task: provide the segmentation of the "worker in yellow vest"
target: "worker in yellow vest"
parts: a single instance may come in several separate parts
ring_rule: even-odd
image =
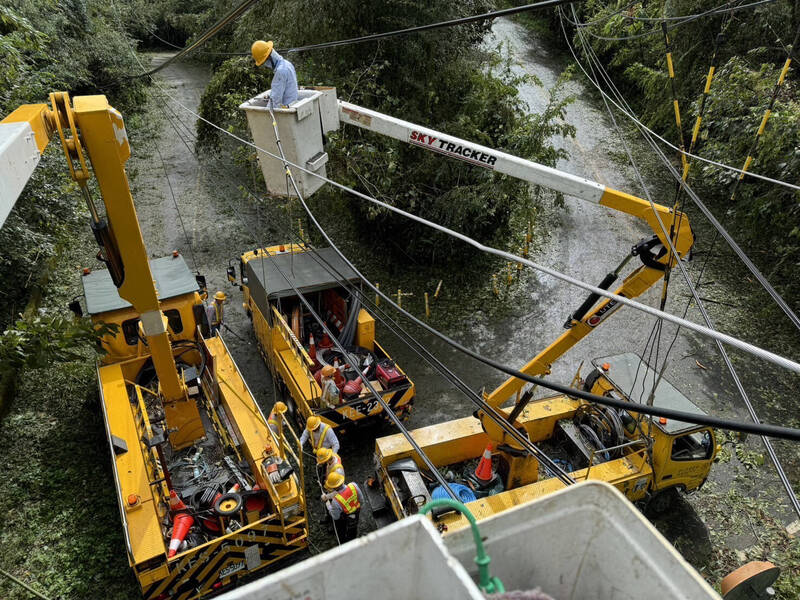
[[[278,434],[279,432],[279,422],[281,418],[281,414],[285,413],[287,411],[287,407],[284,402],[279,401],[275,403],[273,408],[269,414],[267,421],[269,427],[273,433]]]
[[[308,419],[304,430],[300,438],[300,442],[301,448],[304,447],[306,442],[310,440],[311,449],[315,455],[323,448],[330,448],[334,453],[338,454],[340,443],[332,428],[326,424],[323,425],[320,418],[315,415],[311,415]]]
[[[353,539],[358,536],[358,523],[361,506],[362,491],[354,481],[344,485],[344,475],[333,471],[326,479],[325,486],[326,493],[322,495],[322,500],[325,504],[328,514],[332,520],[337,537],[340,543],[344,543]]]
[[[344,478],[345,474],[341,457],[330,448],[323,448],[316,454],[317,473],[320,483],[324,483],[331,473],[340,473]]]

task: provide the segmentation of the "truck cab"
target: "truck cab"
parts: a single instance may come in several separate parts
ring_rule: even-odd
[[[311,249],[305,245],[285,244],[245,252],[239,259],[239,281],[243,294],[243,306],[252,322],[260,353],[278,383],[291,414],[301,427],[312,414],[318,416],[338,434],[388,420],[383,408],[363,383],[367,379],[396,414],[403,419],[409,417],[415,397],[415,385],[375,338],[375,320],[362,306],[355,288],[361,284],[358,276],[331,248]],[[325,320],[327,326],[359,364],[350,365],[305,307],[295,290],[299,291]],[[328,405],[322,402],[321,370],[326,364],[336,368],[335,380],[340,393],[337,402]],[[228,276],[235,282],[235,268],[230,266]]]
[[[651,485],[651,493],[656,494],[672,488],[687,492],[703,486],[717,449],[713,429],[661,417],[650,420],[643,416],[640,425],[652,440],[652,457],[655,477]],[[625,353],[620,355],[597,358],[592,361],[594,369],[584,383],[584,389],[593,393],[626,399],[631,402],[647,404],[652,394],[652,406],[705,415],[707,414],[663,376],[659,381],[658,373],[634,353]],[[640,416],[636,411],[630,409],[628,418],[638,420]],[[626,428],[626,439],[632,439],[637,435]]]
[[[128,301],[121,298],[108,271],[84,269],[82,282],[87,313],[94,323],[114,324],[118,327],[116,335],[105,336],[99,343],[105,353],[101,361],[106,364],[142,355],[147,351],[139,314]],[[189,270],[182,255],[176,253],[170,256],[152,259],[150,265],[165,317],[170,338],[175,342],[194,340],[196,327],[200,326],[208,334],[203,301],[200,294],[204,292],[197,279]]]

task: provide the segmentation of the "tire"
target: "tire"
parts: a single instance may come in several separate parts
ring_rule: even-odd
[[[678,497],[678,490],[675,486],[655,493],[648,501],[646,507],[647,512],[653,515],[661,515],[667,512],[677,503]]]

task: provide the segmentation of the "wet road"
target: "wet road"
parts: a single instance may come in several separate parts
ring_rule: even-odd
[[[207,276],[210,290],[223,289],[231,296],[225,320],[242,339],[228,333],[224,336],[256,397],[266,413],[274,402],[272,381],[255,348],[251,331],[240,305],[240,293],[225,283],[226,262],[254,244],[254,235],[266,242],[279,242],[277,227],[236,191],[236,173],[221,174],[212,163],[198,165],[189,147],[178,141],[169,121],[164,121],[158,145],[195,254],[198,270]],[[562,332],[563,319],[583,301],[586,293],[546,277],[530,274],[513,307],[497,317],[493,300],[474,313],[461,315],[460,326],[449,326],[446,332],[472,348],[512,366],[521,366]],[[568,197],[565,211],[551,209],[541,218],[542,242],[532,259],[594,284],[621,261],[634,243],[652,232],[634,218]],[[557,140],[570,154],[558,164],[561,169],[637,195],[643,195],[630,168],[619,163],[620,147],[610,122],[580,81],[571,81],[566,89],[577,97],[567,110],[567,121],[577,127],[575,139]],[[744,415],[723,376],[712,343],[681,332],[672,351],[666,376],[706,411],[727,416]],[[178,247],[187,254],[188,248],[157,153],[142,139],[143,148],[136,148],[132,166],[139,169],[135,190],[143,232],[151,255],[162,255]],[[412,377],[418,388],[417,408],[409,423],[412,428],[469,415],[475,408],[439,376],[423,364],[413,352],[379,327],[377,336]],[[654,319],[626,307],[554,365],[552,379],[568,383],[581,363],[592,358],[628,351],[643,352]],[[498,20],[493,29],[493,41],[507,42],[514,60],[514,70],[538,76],[544,86],[526,85],[519,90],[533,112],[546,104],[548,93],[564,64],[523,27],[507,20]],[[420,329],[410,328],[417,338],[473,388],[490,390],[505,377],[459,354]],[[169,66],[160,73],[166,89],[182,103],[195,109],[210,75],[204,66],[181,62]],[[701,563],[710,546],[708,530],[686,502],[677,518],[659,522],[659,527],[672,538],[688,535],[689,558]],[[342,454],[349,477],[362,481],[372,472],[373,436],[344,440]],[[312,499],[319,493],[310,477],[307,493],[314,510],[312,537],[315,551],[332,546],[336,541],[316,526],[320,511]],[[667,311],[682,314],[687,292],[676,274]],[[768,471],[760,480],[741,484],[743,490],[754,489],[780,495]],[[731,478],[729,467],[717,466],[710,479],[727,487]],[[661,285],[640,299],[655,306]],[[672,201],[657,191],[660,182],[650,180],[656,201]],[[665,325],[660,359],[674,330]],[[752,540],[748,536],[728,540],[737,547],[746,547]],[[193,133],[193,119],[185,114],[178,115]],[[362,519],[362,532],[372,527],[368,519]],[[703,502],[701,491],[690,502]],[[359,264],[368,274],[373,265]],[[688,317],[700,321],[691,311]]]

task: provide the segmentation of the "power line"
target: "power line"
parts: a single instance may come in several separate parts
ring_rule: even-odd
[[[800,364],[794,361],[729,335],[708,328],[608,291],[517,255],[485,245],[465,235],[381,201],[328,178],[302,166],[288,161],[289,165],[302,171],[352,195],[384,208],[462,241],[486,253],[500,257],[506,260],[527,266],[570,284],[652,315],[682,326],[710,338],[716,339],[792,371],[800,373]],[[280,157],[233,133],[206,119],[165,92],[171,101],[193,116],[241,143],[260,151],[269,156],[280,160]]]
[[[293,53],[356,44],[414,33],[467,24],[478,21],[493,19],[539,9],[556,7],[564,4],[568,4],[577,0],[546,0],[521,6],[487,12],[482,14],[459,18],[387,32],[367,35],[358,37],[291,48],[280,50],[285,53]]]
[[[167,182],[174,207],[176,211],[180,225],[187,243],[195,272],[198,272],[197,263],[192,242],[186,228],[168,172],[166,166],[165,161],[156,140],[154,144],[161,163],[165,178]]]
[[[151,31],[146,29],[147,33],[157,40],[166,45],[179,50],[183,50],[185,48],[182,46],[178,46],[159,36],[155,33]],[[236,56],[240,56],[246,53],[234,52],[226,52],[204,51],[199,50],[196,52],[200,54],[215,55]]]
[[[658,22],[676,21],[667,27],[670,30],[703,17],[715,14],[748,8],[770,3],[775,2],[775,0],[760,0],[760,1],[741,6],[728,8],[736,2],[730,2],[704,12],[686,16],[655,18],[642,18],[630,16],[624,17],[636,21]],[[586,29],[586,33],[594,38],[606,41],[625,41],[644,38],[659,33],[662,29],[658,27],[641,33],[615,37],[611,36],[604,36],[594,33],[588,29],[590,24],[580,23],[574,14],[575,20],[574,21],[567,16],[563,18],[578,29]]]
[[[299,192],[295,190],[297,196],[309,216],[337,253],[373,290],[408,318],[462,352],[496,369],[533,384],[604,405],[632,411],[631,403],[597,395],[527,374],[485,357],[463,346],[415,317],[397,305],[382,292],[373,286],[335,246],[316,220]],[[742,423],[711,416],[637,404],[634,410],[640,413],[708,426],[793,440],[800,441],[800,430],[779,426],[760,423]],[[390,209],[394,208],[293,163],[256,146],[200,116],[169,94],[152,79],[166,97],[194,116],[239,141],[283,162],[288,170],[289,165],[326,181],[339,188],[358,196],[380,204]],[[749,352],[757,351],[765,358],[771,356],[778,360],[778,364],[786,363],[795,367],[786,367],[796,371],[800,365],[736,339],[687,321],[687,328],[702,332],[707,331],[714,337],[731,338],[731,344],[741,348],[750,347]],[[641,306],[645,311],[675,322],[676,317],[634,302],[634,306]],[[625,299],[590,285],[581,282],[575,284],[604,296]],[[524,259],[492,248],[490,253],[499,252],[510,260],[524,264]],[[458,238],[469,238],[434,223],[429,223],[436,228],[440,228]],[[425,220],[395,208],[415,220]],[[396,417],[390,410],[389,415]],[[471,239],[472,244],[479,243]]]
[[[754,431],[761,428],[765,431],[770,430],[773,436],[800,441],[800,430],[780,426],[766,425],[759,423],[741,423],[726,419],[651,406],[636,404],[636,408],[631,407],[632,403],[594,394],[526,374],[475,353],[424,323],[397,305],[382,292],[375,288],[334,245],[311,211],[296,184],[289,168],[290,163],[283,154],[281,142],[278,138],[278,147],[281,152],[281,159],[294,188],[295,194],[311,220],[326,240],[351,269],[366,283],[398,310],[418,324],[424,327],[454,347],[478,360],[523,380],[572,396],[576,396],[599,404],[676,420],[727,429],[735,427]],[[321,323],[321,319],[316,314],[310,304],[294,286],[285,274],[281,273],[300,297],[313,316]],[[323,327],[342,353],[354,364],[355,362],[323,322]],[[277,137],[277,126],[273,113],[272,122]]]
[[[491,419],[500,427],[523,448],[533,455],[556,477],[566,484],[574,483],[570,475],[509,423],[503,414],[493,407],[489,405],[464,382],[410,334],[389,318],[395,329],[384,320],[380,319],[386,325],[419,356],[444,377],[452,383],[471,401],[480,409],[485,410]],[[342,282],[344,287],[351,287],[371,304],[371,300],[348,281],[342,274],[337,272],[338,279]],[[188,148],[188,144],[181,133],[166,113],[165,114],[179,137]],[[312,247],[310,254],[318,263],[322,261],[329,265]],[[249,195],[256,200],[264,201],[251,191],[247,190]],[[228,177],[224,170],[219,170],[220,175]],[[175,115],[177,121],[185,126],[181,120]],[[323,266],[329,273],[333,274],[327,267]],[[383,313],[375,304],[376,309]],[[398,333],[397,328],[403,333]]]
[[[778,457],[770,440],[765,436],[761,436],[762,441],[774,465],[779,478],[785,489],[796,514],[800,515],[800,503]],[[717,348],[754,423],[761,422],[738,375],[738,374],[722,344],[716,341]],[[614,127],[621,139],[631,164],[654,210],[653,204],[643,178],[629,149],[622,132],[604,95],[603,100]],[[704,320],[709,327],[714,328],[713,322],[689,277],[678,257],[678,264],[689,288],[693,298]],[[578,31],[592,71],[594,73],[593,61],[599,72],[610,82],[610,78],[594,52],[593,47],[582,37],[582,32]],[[678,328],[668,348],[664,361],[664,366],[654,383],[652,395],[664,372],[669,354],[678,336]],[[562,21],[562,32],[573,56],[577,62],[577,56],[567,37]],[[618,89],[611,83],[611,89],[616,91],[621,102],[627,104]],[[652,140],[642,132],[649,143],[657,149]],[[688,311],[690,299],[684,312],[684,317]],[[671,241],[667,238],[673,251],[675,251]],[[702,269],[701,274],[698,278],[698,285],[702,274]],[[685,175],[689,170],[684,170]],[[682,181],[687,181],[683,176]],[[662,158],[666,162],[666,157]]]
[[[213,37],[228,24],[236,20],[251,9],[259,0],[244,0],[242,3],[230,11],[201,35],[196,41],[151,70],[144,72],[134,77],[151,76],[164,68],[168,65],[186,55],[204,44]],[[119,13],[115,10],[119,20]]]
[[[661,156],[666,168],[670,172],[694,203],[733,250],[739,258],[795,326],[800,330],[800,319],[782,297],[775,289],[705,204],[694,191],[682,178],[655,144],[651,144],[656,154]],[[644,125],[632,113],[628,105],[628,110],[605,92],[602,88],[589,74],[575,55],[573,51],[576,63],[587,78],[603,97],[630,119],[643,131],[664,142],[676,151],[681,152],[680,148],[670,143]],[[705,159],[687,152],[682,152],[685,156],[705,161]],[[789,187],[795,187],[800,191],[800,187],[785,184]],[[744,174],[743,170],[730,168]]]

